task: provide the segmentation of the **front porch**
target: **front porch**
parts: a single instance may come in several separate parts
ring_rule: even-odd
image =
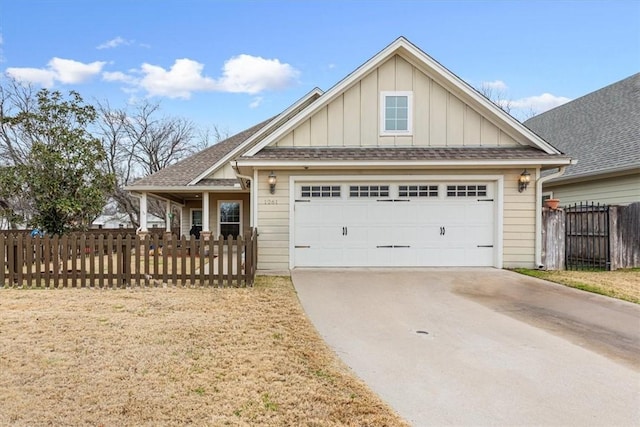
[[[194,236],[198,239],[206,240],[221,236],[225,238],[229,237],[248,236],[252,226],[250,200],[250,193],[248,189],[242,191],[238,188],[225,186],[224,190],[212,191],[186,191],[181,189],[173,192],[167,192],[145,191],[136,193],[140,201],[140,225],[138,233],[143,236],[149,233],[147,214],[151,199],[156,199],[164,206],[165,232],[170,235],[176,209],[179,213],[179,236]]]

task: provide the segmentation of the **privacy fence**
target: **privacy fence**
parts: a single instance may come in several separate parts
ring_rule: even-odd
[[[623,206],[610,206],[591,203],[581,203],[555,210],[544,208],[543,213],[542,251],[545,268],[552,270],[575,269],[596,269],[611,270],[640,267],[640,203]]]
[[[205,240],[158,234],[142,237],[135,235],[72,234],[59,237],[34,237],[24,234],[0,234],[0,259],[3,265],[0,269],[0,287],[54,288],[67,287],[86,287],[109,288],[176,285],[182,286],[229,287],[253,286],[257,263],[257,231],[252,229],[249,236],[235,238],[231,237]]]

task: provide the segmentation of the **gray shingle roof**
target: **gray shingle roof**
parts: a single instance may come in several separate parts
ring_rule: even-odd
[[[568,167],[563,179],[578,176],[599,174],[618,169],[626,169],[640,166],[640,73],[639,73],[534,117],[524,122],[526,126],[563,152],[578,160],[578,164]]]
[[[536,148],[523,146],[508,148],[470,147],[444,148],[414,147],[389,147],[385,148],[377,147],[334,148],[330,147],[314,148],[266,147],[252,157],[242,157],[242,159],[275,160],[289,161],[302,160],[318,161],[323,160],[398,161],[479,160],[490,160],[494,159],[507,160],[538,159],[542,160],[553,159],[565,159],[569,156],[548,154]]]
[[[146,186],[163,187],[176,187],[185,186],[219,161],[226,155],[268,124],[274,118],[271,118],[226,139],[176,163],[165,168],[153,174],[138,180],[129,186],[131,188]]]

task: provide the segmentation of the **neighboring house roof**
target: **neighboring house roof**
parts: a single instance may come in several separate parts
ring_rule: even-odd
[[[578,160],[577,164],[568,167],[563,176],[551,181],[556,182],[636,169],[640,169],[640,72],[634,75],[534,117],[524,122],[527,127],[573,158]]]
[[[146,177],[142,178],[128,187],[135,191],[137,187],[178,187],[185,186],[217,162],[228,153],[233,150],[267,125],[274,118],[271,118],[215,144],[195,154]],[[238,180],[212,180],[208,183],[218,184],[224,186],[233,186]],[[221,181],[215,183],[212,181]]]

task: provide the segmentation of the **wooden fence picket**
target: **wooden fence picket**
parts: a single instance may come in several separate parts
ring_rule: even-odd
[[[257,232],[253,230],[246,236],[220,236],[216,239],[198,240],[193,236],[189,238],[170,235],[137,236],[129,235],[98,234],[33,237],[25,233],[0,233],[0,287],[51,288],[117,288],[166,284],[177,286],[197,286],[230,287],[251,286],[255,277],[257,256]]]

